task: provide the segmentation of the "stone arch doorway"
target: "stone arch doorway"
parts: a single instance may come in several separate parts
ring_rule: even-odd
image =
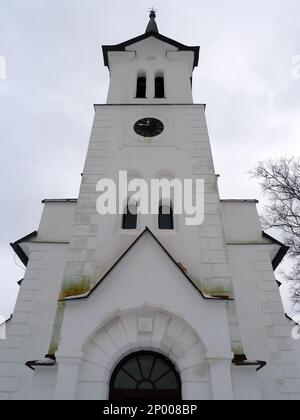
[[[118,365],[125,357],[141,350],[152,351],[164,356],[175,364],[175,370],[180,374],[182,399],[185,400],[212,399],[212,382],[210,365],[206,355],[207,351],[206,345],[199,333],[184,319],[173,313],[148,306],[150,307],[136,308],[121,312],[111,316],[92,332],[86,340],[82,348],[83,353],[79,366],[75,398],[81,400],[108,400],[110,396],[110,388],[112,376]],[[150,321],[150,329],[140,331],[141,320],[146,321]]]
[[[130,354],[121,360],[113,372],[111,377],[110,384],[109,400],[170,400],[177,401],[182,399],[181,386],[181,379],[173,363],[166,357],[159,353],[151,351],[140,351]]]

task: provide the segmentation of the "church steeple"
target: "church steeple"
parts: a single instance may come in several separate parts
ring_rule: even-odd
[[[116,45],[103,45],[104,64],[110,69],[110,81],[107,104],[174,104],[183,103],[188,104],[193,102],[191,80],[194,68],[198,65],[199,51],[199,46],[186,46],[159,33],[156,21],[156,12],[153,8],[150,12],[150,19],[145,33],[141,35]]]
[[[150,12],[150,20],[147,26],[145,33],[154,32],[159,33],[157,25],[155,20],[156,16],[156,12],[153,8]]]

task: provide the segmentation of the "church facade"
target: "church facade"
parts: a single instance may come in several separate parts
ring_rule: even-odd
[[[217,177],[214,168],[205,116],[205,105],[193,103],[192,76],[199,59],[199,47],[187,46],[159,34],[153,10],[145,34],[120,44],[103,47],[104,63],[111,73],[107,104],[95,104],[95,115],[78,199],[44,199],[44,208],[38,230],[11,245],[26,267],[13,317],[7,324],[7,339],[0,341],[0,399],[22,399],[113,400],[136,399],[219,400],[300,399],[300,356],[298,343],[291,338],[292,324],[285,315],[274,273],[287,251],[285,246],[261,230],[255,200],[220,200]],[[129,195],[121,204],[128,214],[100,215],[96,208],[98,180],[108,178],[117,182],[120,170],[127,171],[128,180],[143,179],[150,184],[152,179],[204,179],[204,222],[198,226],[187,226],[184,215],[175,214],[172,201],[163,196],[157,201],[155,214],[133,214]]]

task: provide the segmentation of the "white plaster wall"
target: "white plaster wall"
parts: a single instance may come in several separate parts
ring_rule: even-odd
[[[76,202],[48,202],[44,204],[43,211],[38,230],[38,237],[36,240],[40,241],[53,242],[69,242],[72,231],[73,224],[76,207]]]
[[[231,368],[232,375],[232,379],[234,395],[234,399],[238,401],[240,400],[244,401],[245,400],[262,400],[262,398],[258,376],[257,370],[257,366],[235,366]]]
[[[262,229],[256,206],[258,204],[253,200],[253,202],[228,200],[221,201],[222,217],[224,223],[225,235],[228,243],[252,243],[263,242],[262,233]]]
[[[57,367],[53,366],[54,367],[36,367],[33,376],[32,383],[32,387],[28,393],[28,397],[25,399],[44,400],[53,400],[54,393],[57,377]]]
[[[265,360],[268,365],[258,373],[262,397],[264,399],[276,400],[281,399],[300,398],[300,374],[297,364],[300,356],[294,351],[291,336],[292,324],[286,320],[280,295],[271,264],[269,245],[236,245],[228,247],[239,323],[242,341],[245,353],[250,360]]]
[[[35,384],[37,380],[32,371],[25,367],[25,362],[31,360],[39,360],[47,354],[56,312],[57,302],[61,286],[68,249],[68,243],[60,243],[68,240],[68,226],[72,226],[72,219],[74,207],[70,203],[66,205],[47,205],[42,216],[40,228],[38,235],[30,244],[30,257],[23,282],[21,286],[14,312],[13,319],[7,324],[7,340],[0,342],[0,399],[35,399],[51,397],[49,390],[46,386],[48,371],[51,378],[52,373],[45,369],[43,375],[41,387]],[[55,237],[52,232],[57,233]]]

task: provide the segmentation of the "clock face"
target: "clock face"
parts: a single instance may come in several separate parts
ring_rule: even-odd
[[[154,137],[160,134],[161,134],[164,129],[164,125],[160,120],[150,117],[146,118],[141,119],[135,123],[134,128],[135,131],[138,135],[149,138],[150,137]]]

